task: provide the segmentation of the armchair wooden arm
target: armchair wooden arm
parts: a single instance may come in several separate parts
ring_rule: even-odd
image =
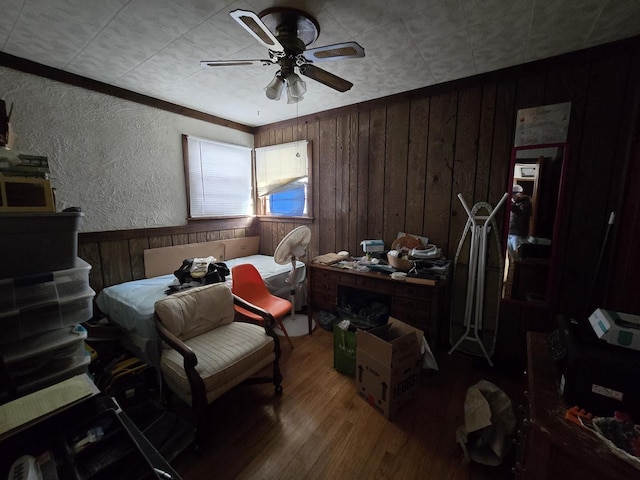
[[[189,376],[189,370],[193,370],[198,363],[197,358],[189,346],[170,332],[163,324],[157,314],[155,314],[155,319],[158,332],[161,338],[181,355],[184,359],[184,366],[187,373]],[[275,319],[271,313],[255,305],[248,302],[234,294],[233,295],[234,303],[262,317],[263,319],[263,326],[267,335],[274,338],[276,354],[279,358],[280,350],[279,340],[273,329],[276,323]],[[193,374],[197,375],[194,369]]]
[[[198,362],[195,354],[190,347],[177,337],[170,332],[163,324],[157,314],[155,316],[157,330],[161,338],[174,349],[179,352],[184,359],[185,363],[185,367],[189,367],[192,368],[196,366]]]
[[[196,370],[198,362],[197,357],[191,348],[181,340],[170,332],[163,324],[157,314],[155,316],[156,326],[160,337],[183,357],[184,370],[190,385],[192,393],[192,399],[194,410],[199,413],[203,412],[207,405],[206,398],[206,389],[203,380]]]
[[[275,317],[269,312],[262,308],[243,299],[237,295],[233,294],[234,302],[237,305],[245,309],[262,317],[264,322],[265,326],[274,327],[276,323]]]
[[[280,349],[279,338],[273,329],[276,324],[275,317],[269,312],[260,307],[245,300],[232,293],[235,304],[245,309],[262,317],[263,319],[263,326],[267,335],[273,338],[275,343],[274,351],[279,359],[281,351]]]

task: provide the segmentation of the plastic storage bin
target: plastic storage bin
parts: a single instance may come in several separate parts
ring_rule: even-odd
[[[83,356],[84,348],[84,342],[87,337],[87,329],[81,325],[74,326],[50,331],[42,334],[26,338],[20,341],[4,345],[2,349],[5,365],[12,376],[20,376],[28,374],[30,370],[46,367],[48,363],[61,359],[70,358],[77,354]]]
[[[80,258],[76,258],[74,268],[5,279],[0,281],[0,314],[27,307],[34,307],[53,302],[58,302],[65,298],[76,296],[85,293],[89,286],[89,274],[92,266]]]
[[[88,373],[88,368],[91,361],[90,355],[84,348],[83,342],[74,354],[58,358],[50,362],[44,367],[28,373],[13,379],[17,390],[18,394],[23,395],[49,386],[76,375],[84,373]]]
[[[80,294],[62,298],[57,301],[41,304],[34,307],[30,306],[0,313],[0,343],[7,343],[23,339],[37,334],[70,326],[84,322],[90,319],[93,314],[93,300],[95,293],[89,286]]]
[[[2,347],[4,361],[6,370],[17,393],[25,394],[47,386],[77,374],[87,373],[90,362],[90,356],[86,350],[84,341],[87,337],[87,331],[81,324],[70,327],[62,328],[26,338],[20,341],[7,344]]]
[[[60,213],[35,213],[21,214],[4,213],[0,214],[0,270],[0,278],[5,278],[19,276],[28,273],[40,273],[73,268],[77,257],[77,234],[81,220],[84,214],[80,212],[62,212]]]

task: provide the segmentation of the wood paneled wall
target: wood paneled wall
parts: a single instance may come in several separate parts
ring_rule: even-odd
[[[78,256],[91,264],[90,285],[98,293],[107,286],[134,280],[145,278],[143,253],[145,249],[246,237],[258,234],[258,226],[254,219],[241,219],[209,220],[195,221],[186,226],[182,226],[86,233],[80,233],[78,237]]]
[[[572,102],[569,133],[570,155],[560,245],[561,256],[557,270],[553,306],[543,309],[505,303],[501,305],[497,357],[524,362],[526,330],[551,330],[558,312],[583,320],[596,307],[613,298],[620,305],[628,304],[637,274],[620,277],[613,271],[612,251],[617,251],[616,266],[638,260],[633,248],[626,248],[627,258],[615,247],[622,238],[627,245],[638,245],[637,206],[633,221],[618,223],[612,231],[603,254],[603,265],[596,280],[597,264],[607,232],[608,213],[619,210],[625,199],[638,198],[640,188],[624,181],[631,166],[629,162],[640,89],[640,37],[629,40],[335,110],[257,128],[254,146],[259,147],[305,139],[312,141],[312,220],[308,221],[313,233],[308,257],[343,250],[361,254],[360,240],[382,238],[388,246],[400,231],[427,236],[452,259],[467,218],[457,196],[460,192],[470,206],[481,200],[495,205],[508,188],[509,166],[518,109],[562,102]],[[87,234],[80,234],[80,256],[93,263],[92,283],[99,290],[104,286],[142,277],[141,255],[144,248],[254,234],[261,235],[261,253],[272,254],[281,239],[300,222],[288,219],[278,221],[258,219],[217,223],[192,223],[184,227]],[[498,275],[498,258],[489,258],[489,274]]]
[[[255,146],[260,147],[305,138],[313,144],[313,238],[309,256],[342,250],[360,255],[362,239],[383,238],[388,247],[399,231],[427,236],[452,259],[467,218],[457,196],[460,192],[470,206],[481,200],[495,205],[508,188],[509,166],[518,109],[570,101],[572,106],[568,139],[570,147],[565,207],[562,216],[559,264],[557,268],[553,305],[545,309],[502,303],[497,356],[524,361],[526,330],[551,330],[558,312],[585,320],[595,307],[604,305],[607,290],[628,291],[630,298],[632,285],[621,283],[607,263],[615,244],[615,237],[604,252],[605,265],[595,277],[610,212],[619,210],[625,196],[636,199],[639,190],[625,192],[625,173],[629,167],[629,156],[640,84],[639,38],[613,44],[338,110],[257,128]],[[274,245],[291,226],[285,222],[261,227],[264,246]],[[489,258],[489,271],[497,270],[497,258]],[[623,223],[617,229],[628,228]]]

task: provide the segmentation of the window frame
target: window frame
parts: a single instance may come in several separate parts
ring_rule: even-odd
[[[254,167],[253,152],[253,148],[205,138],[194,135],[182,134],[183,165],[184,169],[187,207],[187,221],[193,221],[232,218],[245,218],[253,216],[255,212],[255,180],[253,172]],[[248,198],[251,208],[251,212],[243,214],[229,214],[211,215],[193,216],[192,212],[191,183],[190,167],[189,160],[189,149],[188,144],[190,138],[203,142],[222,146],[228,148],[235,148],[239,150],[246,150],[249,155],[249,186],[250,190]]]
[[[313,214],[312,173],[313,169],[312,152],[312,142],[306,139],[302,139],[280,144],[267,145],[260,147],[254,147],[253,152],[253,170],[252,174],[254,179],[254,208],[255,216],[263,220],[303,219],[313,219]],[[294,144],[302,144],[306,144],[306,149],[307,177],[305,198],[306,208],[306,212],[301,215],[275,215],[267,212],[267,204],[269,201],[269,194],[260,199],[258,192],[257,152],[257,150],[264,149],[277,150],[278,147],[287,148]]]

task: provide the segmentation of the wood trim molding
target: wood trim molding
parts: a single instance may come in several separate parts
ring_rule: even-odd
[[[126,240],[134,238],[157,237],[184,234],[191,234],[201,232],[228,230],[233,230],[247,228],[251,228],[257,225],[255,217],[244,217],[242,218],[211,220],[202,220],[184,225],[123,230],[119,230],[92,232],[79,232],[78,237],[79,243],[103,242],[105,241]]]
[[[264,131],[304,123],[314,122],[326,118],[366,111],[404,101],[435,95],[455,89],[460,89],[483,82],[502,80],[509,75],[521,75],[526,72],[557,65],[566,65],[570,63],[581,62],[596,51],[614,52],[626,49],[631,45],[640,45],[640,35],[630,38],[528,63],[447,82],[347,106],[256,127],[252,127],[219,117],[107,84],[8,54],[0,51],[0,65],[27,73],[36,75],[160,109],[255,135]]]
[[[67,72],[5,53],[0,51],[0,65],[5,67],[57,81],[82,88],[163,110],[173,113],[244,132],[254,134],[255,128],[196,110],[178,105],[162,100],[127,90],[123,88],[110,85],[72,73]]]

